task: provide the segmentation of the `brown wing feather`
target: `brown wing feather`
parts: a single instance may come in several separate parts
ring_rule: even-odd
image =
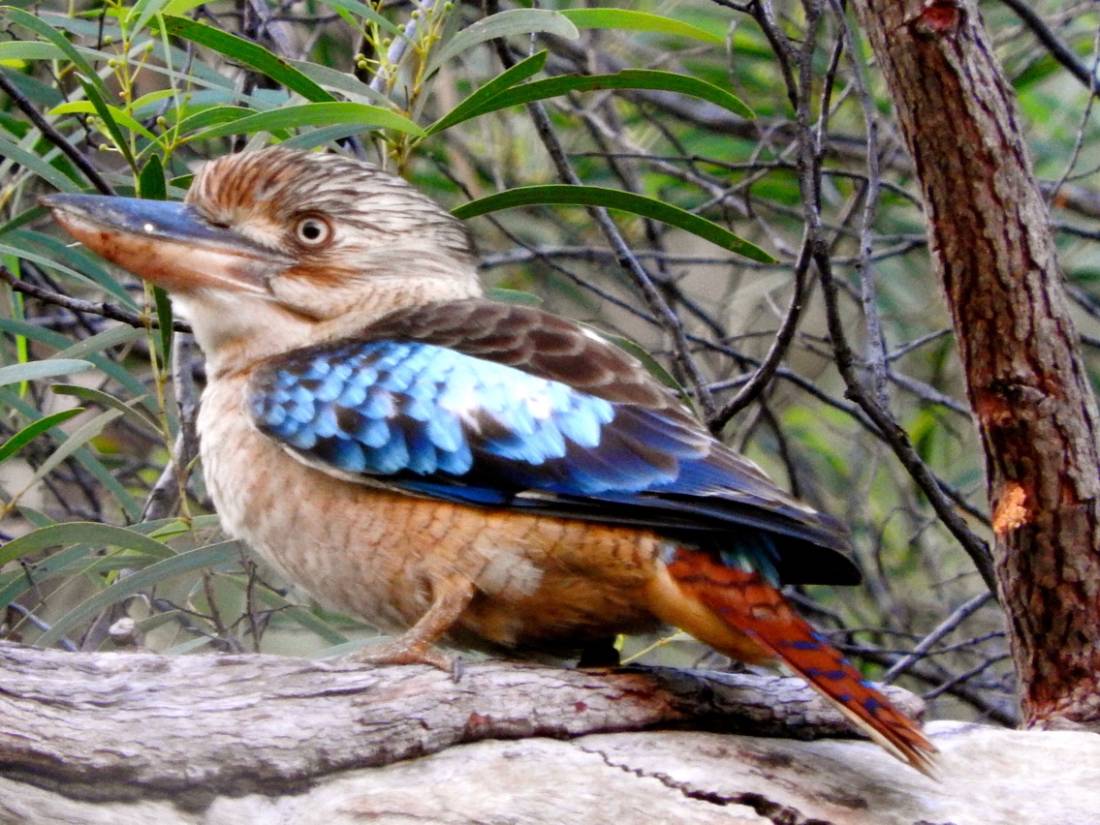
[[[625,450],[654,425],[699,453],[724,481],[687,491],[665,490],[648,498],[640,510],[637,502],[627,506],[624,514],[610,498],[587,500],[557,496],[566,511],[588,518],[602,512],[607,520],[649,517],[682,528],[686,519],[712,525],[711,516],[731,528],[752,529],[787,537],[778,547],[777,573],[788,582],[857,583],[860,575],[846,555],[849,545],[846,531],[835,519],[806,507],[775,486],[757,466],[714,439],[669,389],[657,381],[638,359],[573,322],[532,307],[471,299],[420,306],[394,312],[362,331],[362,339],[415,341],[441,346],[553,380],[619,405],[616,420],[622,423],[604,432],[607,445],[618,443]],[[652,436],[647,436],[632,449],[653,465],[661,458],[652,454]]]

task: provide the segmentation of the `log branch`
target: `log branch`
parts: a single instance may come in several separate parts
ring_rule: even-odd
[[[88,825],[235,825],[242,822],[335,825],[510,822],[519,825],[677,822],[693,825],[905,825],[922,821],[965,825],[1017,821],[1038,825],[1091,821],[1100,774],[1100,737],[1085,733],[1025,732],[956,723],[935,722],[928,730],[942,753],[943,782],[936,783],[895,761],[870,742],[768,738],[759,734],[807,739],[847,732],[845,723],[798,679],[660,669],[566,670],[539,665],[490,662],[471,664],[457,685],[448,674],[417,666],[379,668],[256,655],[166,657],[143,653],[67,653],[0,644],[0,822]],[[920,701],[891,688],[891,699],[917,713]]]
[[[568,738],[594,733],[674,726],[801,738],[852,735],[849,725],[799,679],[664,669],[568,670],[539,665],[493,662],[469,664],[457,685],[448,674],[421,666],[374,668],[347,662],[322,662],[262,655],[190,656],[170,657],[141,653],[67,654],[0,642],[0,770],[5,776],[48,787],[63,787],[68,796],[101,801],[188,795],[198,804],[213,796],[276,792],[302,787],[330,772],[388,765],[483,739]],[[893,687],[891,697],[910,713],[920,714],[920,699]]]

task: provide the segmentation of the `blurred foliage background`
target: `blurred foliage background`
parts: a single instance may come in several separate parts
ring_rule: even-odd
[[[684,393],[713,429],[794,493],[848,522],[866,583],[861,589],[790,594],[873,678],[898,678],[931,700],[931,714],[1014,721],[1014,687],[1000,612],[981,577],[880,433],[845,395],[812,268],[797,276],[807,179],[819,178],[819,207],[843,283],[841,312],[868,385],[888,407],[975,535],[988,539],[982,467],[946,311],[930,270],[919,198],[886,95],[852,13],[840,3],[641,1],[599,7],[391,0],[86,1],[0,6],[0,570],[0,637],[68,649],[259,650],[317,656],[347,651],[371,630],[310,604],[220,535],[196,464],[193,421],[203,381],[202,359],[164,297],[66,241],[35,200],[54,189],[181,199],[198,164],[211,157],[275,143],[353,154],[395,170],[470,221],[486,282],[501,300],[535,301],[620,338]],[[1094,2],[981,3],[1020,110],[1038,173],[1050,198],[1061,258],[1091,371],[1100,367],[1100,134],[1087,81],[1096,74],[1100,17]],[[647,661],[720,665],[689,639],[624,639],[624,654]],[[800,314],[790,310],[795,281],[802,281]],[[818,151],[810,164],[801,152],[811,138]],[[610,207],[610,217],[572,204]],[[790,40],[777,43],[762,18]]]

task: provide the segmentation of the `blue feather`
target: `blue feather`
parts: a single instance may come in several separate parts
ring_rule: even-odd
[[[290,353],[255,373],[250,388],[249,406],[258,428],[314,464],[327,464],[339,472],[378,477],[409,492],[468,504],[517,507],[607,521],[646,524],[694,539],[717,532],[722,535],[722,562],[735,567],[749,565],[775,581],[784,559],[767,533],[815,542],[821,532],[796,505],[676,409],[610,401],[555,380],[443,346],[416,341],[354,340]]]

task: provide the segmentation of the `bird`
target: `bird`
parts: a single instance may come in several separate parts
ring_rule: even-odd
[[[393,637],[359,654],[363,662],[455,666],[440,644],[470,642],[514,652],[597,649],[615,635],[675,626],[736,661],[785,663],[890,754],[931,776],[936,750],[924,734],[791,606],[779,588],[786,583],[856,584],[860,577],[842,524],[781,491],[757,466],[722,443],[640,361],[589,328],[533,306],[486,299],[467,227],[401,177],[347,155],[275,147],[218,157],[199,168],[182,203],[63,192],[42,199],[61,227],[92,251],[169,292],[206,358],[207,377],[197,421],[205,483],[226,533],[245,542],[281,576],[331,608],[362,618]]]

